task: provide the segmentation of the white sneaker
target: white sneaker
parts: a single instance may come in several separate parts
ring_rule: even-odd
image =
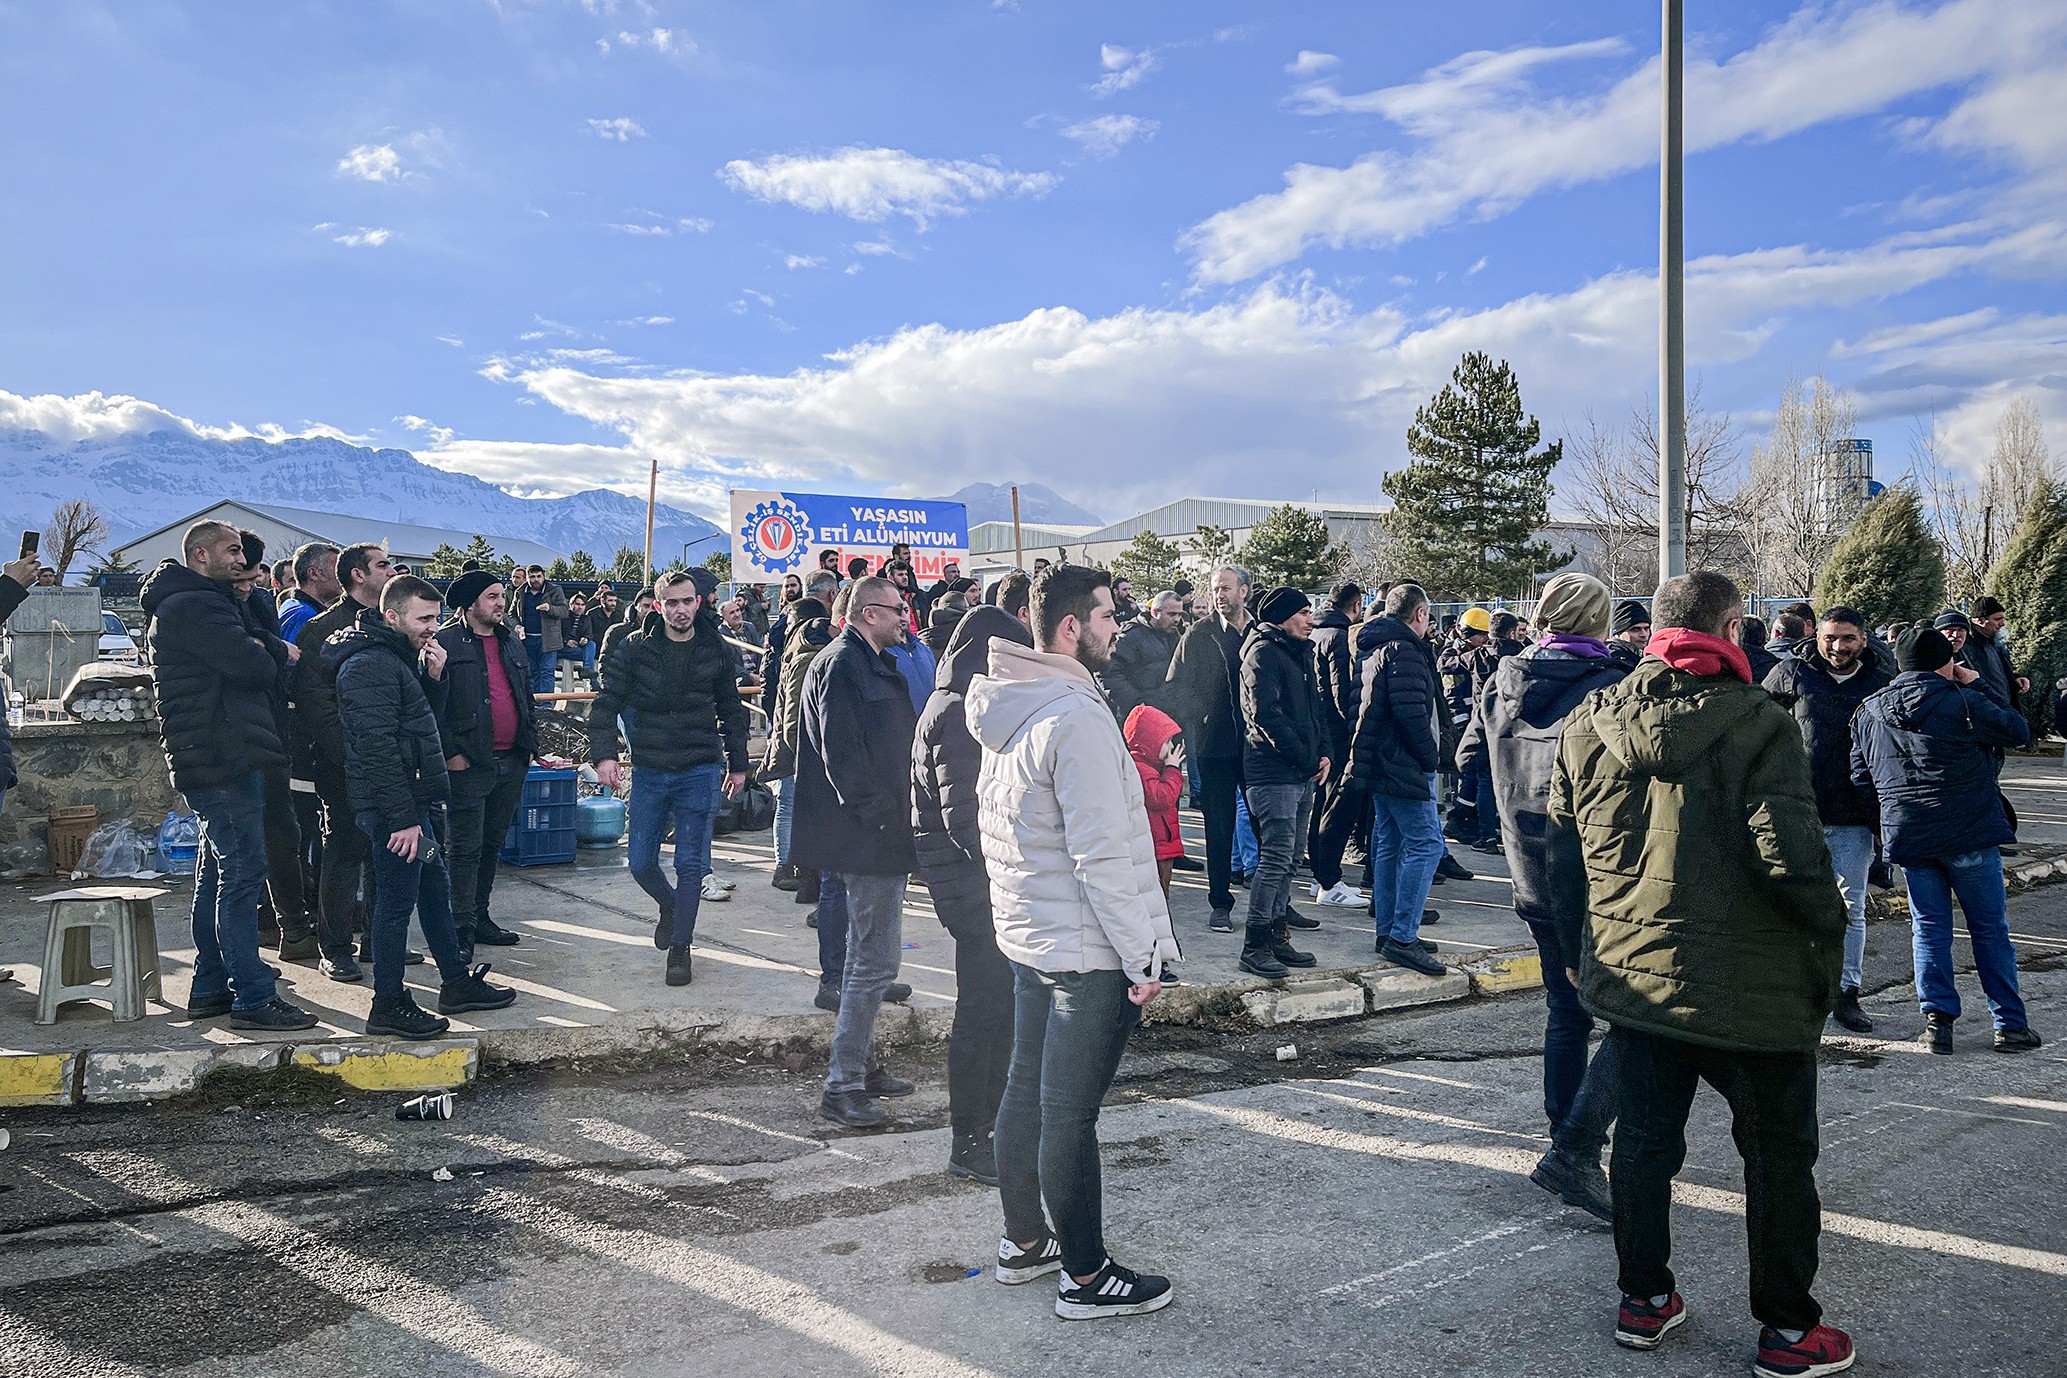
[[[713,874],[705,874],[701,887],[701,897],[703,902],[726,902],[731,898],[730,889]]]
[[[1368,897],[1358,890],[1349,886],[1344,882],[1340,882],[1323,893],[1317,884],[1313,887],[1315,901],[1321,905],[1335,907],[1364,907],[1368,902]]]

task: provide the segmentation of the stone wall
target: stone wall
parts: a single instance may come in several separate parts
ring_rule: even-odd
[[[103,824],[127,816],[152,837],[169,809],[186,807],[170,783],[155,721],[124,723],[26,723],[13,729],[13,748],[19,780],[0,810],[0,869],[48,875],[47,820],[56,808],[93,804]]]

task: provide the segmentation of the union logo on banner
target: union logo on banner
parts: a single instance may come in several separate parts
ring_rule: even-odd
[[[748,512],[739,532],[744,552],[753,564],[770,573],[786,573],[801,566],[814,538],[808,517],[786,497],[759,503]]]

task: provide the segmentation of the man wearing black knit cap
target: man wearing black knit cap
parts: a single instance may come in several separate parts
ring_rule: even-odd
[[[1283,585],[1262,596],[1242,645],[1239,673],[1239,700],[1244,734],[1242,761],[1246,800],[1258,840],[1258,860],[1252,881],[1241,970],[1271,979],[1282,979],[1291,967],[1315,966],[1314,956],[1291,947],[1287,933],[1293,877],[1309,827],[1315,786],[1329,780],[1332,745],[1323,717],[1310,639],[1314,616],[1306,595]]]
[[[1610,623],[1611,637],[1608,643],[1609,657],[1626,670],[1634,669],[1642,657],[1651,633],[1651,615],[1647,606],[1639,600],[1625,600],[1615,604]]]
[[[479,570],[464,573],[449,586],[447,599],[455,614],[434,636],[446,653],[447,695],[435,705],[450,784],[447,812],[453,916],[464,961],[471,962],[475,945],[506,946],[518,943],[519,935],[494,923],[488,912],[502,842],[521,799],[536,739],[529,667],[521,641],[503,625],[508,591],[500,575]]]

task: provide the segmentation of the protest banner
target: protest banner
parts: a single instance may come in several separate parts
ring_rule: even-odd
[[[745,582],[778,582],[785,573],[809,573],[831,552],[844,579],[848,560],[858,556],[868,559],[870,573],[878,573],[897,545],[909,545],[911,562],[920,585],[939,579],[946,561],[965,561],[968,553],[967,515],[964,504],[942,501],[746,490],[731,491],[733,578]]]

